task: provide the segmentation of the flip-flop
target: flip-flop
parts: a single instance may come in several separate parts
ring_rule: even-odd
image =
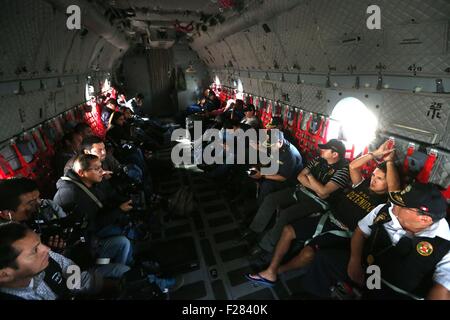
[[[254,275],[258,277],[259,278],[255,278],[251,277],[251,274],[245,274],[245,278],[250,281],[256,283],[266,286],[271,287],[275,286],[276,282],[277,281],[272,281],[267,279],[263,277],[258,273],[258,274]]]

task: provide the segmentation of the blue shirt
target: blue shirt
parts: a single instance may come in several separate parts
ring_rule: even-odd
[[[278,159],[279,164],[278,175],[285,177],[287,181],[291,182],[295,184],[297,183],[297,177],[301,170],[303,169],[302,158],[299,152],[295,146],[284,140],[283,146],[279,149],[279,161]]]

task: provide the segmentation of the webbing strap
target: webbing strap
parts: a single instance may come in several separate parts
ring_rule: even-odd
[[[65,181],[69,181],[75,184],[76,185],[86,193],[96,204],[99,208],[103,208],[103,205],[95,195],[84,185],[83,184],[68,177],[61,177],[61,179]]]
[[[352,232],[348,230],[343,230],[343,229],[343,224],[336,219],[333,215],[331,211],[327,211],[327,212],[323,214],[316,228],[316,230],[313,236],[305,242],[304,246],[307,246],[312,240],[318,236],[326,234],[332,234],[339,237],[348,238],[352,237]],[[325,223],[329,218],[331,222],[337,226],[342,229],[342,230],[331,230],[324,232],[321,231],[323,230]]]
[[[299,190],[317,202],[324,210],[328,210],[329,208],[329,204],[325,201],[321,199],[308,190],[303,186],[298,186],[296,190],[296,191]],[[293,196],[296,201],[298,201],[298,199],[295,191]]]
[[[420,297],[417,296],[402,289],[397,287],[396,286],[381,278],[382,283],[386,285],[391,289],[396,292],[407,296],[415,300],[424,300],[424,298]]]
[[[409,165],[408,158],[413,154],[415,150],[414,145],[410,145],[407,150],[407,153],[404,160],[403,167],[404,173],[407,173],[409,170]]]
[[[448,186],[446,190],[442,192],[442,193],[444,197],[444,198],[449,199],[450,199],[450,186]]]

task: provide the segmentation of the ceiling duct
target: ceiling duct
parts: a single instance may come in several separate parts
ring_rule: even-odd
[[[55,8],[65,14],[67,9],[71,5],[76,5],[80,7],[81,11],[81,21],[82,25],[100,36],[115,47],[124,51],[128,49],[130,45],[124,35],[120,31],[110,24],[108,20],[102,15],[86,0],[45,0]]]
[[[151,48],[162,49],[168,49],[172,47],[175,43],[175,31],[170,29],[151,29],[149,28],[145,31],[147,31],[148,40],[148,44],[145,45],[147,45]]]
[[[303,2],[305,0],[277,0],[275,5],[273,1],[265,1],[263,5],[257,7],[253,10],[249,10],[240,14],[234,18],[231,18],[224,23],[215,27],[210,31],[208,31],[208,37],[198,37],[194,39],[193,46],[207,46],[210,44],[215,43],[221,40],[245,29],[247,29],[259,23],[265,22],[284,12],[291,10]]]

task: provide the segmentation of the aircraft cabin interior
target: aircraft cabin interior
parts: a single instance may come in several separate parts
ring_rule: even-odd
[[[450,300],[450,88],[450,2],[446,0],[340,0],[1,0],[0,21],[0,300],[373,300]],[[182,315],[210,312],[189,305]],[[253,304],[252,314],[262,314],[266,311]]]

